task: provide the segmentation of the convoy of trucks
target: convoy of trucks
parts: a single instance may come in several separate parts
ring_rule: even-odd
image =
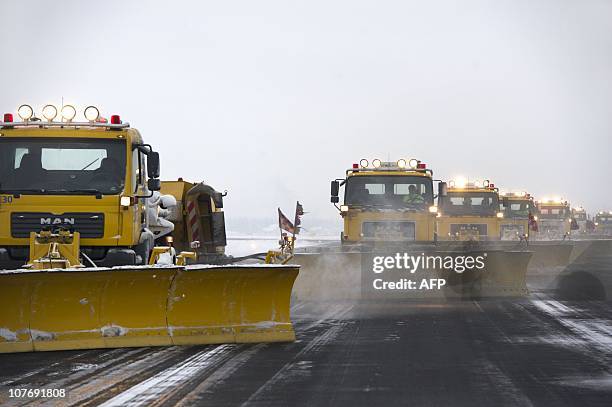
[[[141,134],[115,114],[105,119],[94,105],[83,110],[85,121],[74,121],[78,110],[72,106],[44,106],[40,119],[29,105],[21,105],[17,111],[20,122],[9,112],[0,123],[0,352],[153,345],[269,341],[289,341],[295,338],[290,318],[290,298],[313,299],[329,294],[329,288],[348,287],[347,298],[368,296],[364,274],[364,259],[382,258],[386,254],[404,251],[433,260],[432,272],[447,285],[436,293],[445,297],[518,296],[527,295],[526,276],[533,257],[544,259],[559,258],[554,250],[572,248],[568,240],[612,236],[612,212],[598,212],[591,220],[583,208],[571,208],[566,199],[536,199],[527,192],[501,194],[491,180],[434,180],[432,169],[419,159],[405,158],[390,162],[362,159],[331,183],[331,198],[344,222],[339,241],[292,251],[269,251],[264,265],[262,254],[235,258],[225,254],[226,236],[223,203],[225,194],[204,183],[160,180],[160,156]],[[455,265],[467,256],[483,263],[483,268],[449,271],[443,260]]]

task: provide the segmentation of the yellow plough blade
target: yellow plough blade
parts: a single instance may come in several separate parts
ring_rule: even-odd
[[[99,269],[47,270],[25,270],[0,272],[0,353],[78,349],[225,343],[293,341],[295,337],[290,318],[290,300],[292,287],[299,270],[297,266],[264,265],[205,266],[196,265],[183,267],[138,266]]]

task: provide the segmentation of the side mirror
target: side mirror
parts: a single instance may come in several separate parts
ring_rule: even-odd
[[[438,195],[439,197],[443,197],[447,196],[448,192],[447,182],[440,182],[438,185]]]
[[[212,198],[214,203],[216,207],[220,209],[223,208],[223,193],[216,191],[212,194]]]
[[[160,174],[160,160],[158,152],[150,152],[147,156],[147,174],[149,178],[159,178]]]
[[[161,188],[161,181],[157,178],[150,178],[147,183],[147,187],[149,191],[159,191]]]
[[[339,188],[340,186],[339,181],[335,180],[331,182],[331,202],[334,203],[338,203],[339,201]]]

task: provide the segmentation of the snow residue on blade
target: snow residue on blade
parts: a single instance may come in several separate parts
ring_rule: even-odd
[[[0,337],[7,341],[17,341],[17,333],[5,328],[0,328]]]
[[[31,329],[30,331],[32,339],[35,341],[43,341],[54,340],[56,336],[54,333],[39,330]]]
[[[112,337],[123,336],[127,334],[129,330],[126,328],[117,325],[111,324],[112,325],[107,325],[102,327],[101,330],[103,336],[106,337]]]
[[[277,323],[273,321],[261,321],[263,322],[259,322],[254,325],[257,328],[263,329],[267,329],[272,328],[277,325]]]
[[[202,370],[206,368],[213,363],[227,351],[233,347],[232,345],[220,345],[211,350],[207,350],[199,352],[179,364],[173,366],[146,380],[118,395],[101,405],[105,407],[114,406],[130,406],[147,405],[156,400],[163,394],[173,388],[178,387]]]

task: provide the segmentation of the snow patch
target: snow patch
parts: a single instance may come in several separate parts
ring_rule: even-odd
[[[126,328],[117,325],[111,324],[112,325],[103,326],[101,329],[102,335],[105,337],[112,337],[123,336],[127,334],[129,330]]]
[[[7,341],[17,341],[17,333],[5,328],[0,328],[0,337]]]
[[[263,329],[268,329],[273,328],[276,324],[276,322],[272,321],[263,321],[259,322],[254,325],[256,328]]]
[[[76,363],[70,368],[71,372],[75,372],[83,370],[91,370],[96,368],[99,366],[96,364],[80,363]]]
[[[32,338],[35,341],[45,341],[54,340],[56,336],[54,333],[32,329],[30,330]]]

